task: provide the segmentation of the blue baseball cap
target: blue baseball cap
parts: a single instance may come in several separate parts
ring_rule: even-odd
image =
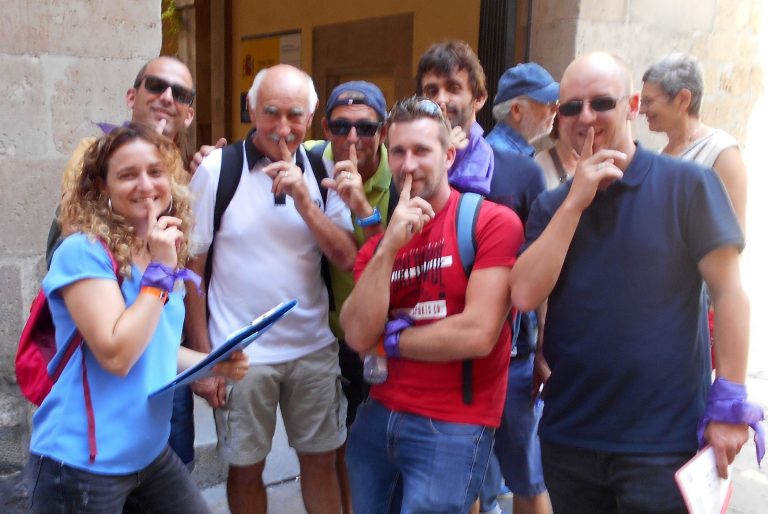
[[[543,104],[555,103],[559,97],[559,83],[542,67],[535,63],[530,62],[517,65],[506,70],[499,81],[497,94],[494,99],[494,105],[521,96],[525,96]]]
[[[384,121],[386,117],[386,101],[383,94],[377,85],[364,81],[349,81],[341,84],[334,88],[330,95],[326,104],[325,113],[328,119],[334,108],[343,105],[351,105],[355,104],[366,105],[370,107],[378,114],[380,121]]]

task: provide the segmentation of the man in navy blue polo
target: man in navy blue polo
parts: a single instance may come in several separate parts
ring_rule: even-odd
[[[534,159],[534,149],[531,143],[551,132],[559,93],[559,85],[545,69],[535,63],[523,63],[509,69],[500,78],[493,108],[493,117],[498,122],[486,138],[494,153],[495,170],[488,199],[513,209],[525,224],[532,203],[546,188],[543,172]],[[495,453],[498,458],[498,463],[492,459],[483,491],[491,491],[499,481],[494,473],[498,464],[508,487],[513,494],[513,511],[517,514],[545,514],[550,510],[541,464],[541,452],[537,433],[537,429],[542,410],[541,402],[530,403],[536,346],[536,313],[518,313],[518,319],[510,322],[519,327],[515,336],[509,368],[506,401],[501,423],[495,437]],[[481,512],[500,512],[493,498],[494,494],[481,494]]]
[[[763,412],[746,400],[745,382],[748,349],[749,303],[740,282],[739,255],[745,241],[723,186],[713,170],[648,151],[633,141],[630,123],[639,113],[639,92],[632,90],[631,73],[623,60],[606,53],[592,53],[573,61],[564,72],[560,88],[560,128],[582,153],[572,180],[558,188],[541,194],[532,207],[527,224],[527,246],[511,272],[512,301],[521,309],[532,309],[548,299],[543,351],[552,372],[544,387],[544,410],[539,429],[545,480],[555,512],[580,513],[608,512],[681,513],[688,511],[675,484],[674,473],[704,445],[711,443],[720,476],[727,476],[727,467],[747,440],[748,424],[757,427]],[[715,311],[716,381],[711,381],[708,325],[701,292],[706,281]]]

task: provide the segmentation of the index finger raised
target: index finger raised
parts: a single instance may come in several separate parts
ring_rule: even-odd
[[[399,204],[406,204],[410,201],[411,197],[412,176],[409,172],[404,178],[402,188],[400,195]]]
[[[356,171],[357,171],[358,167],[358,161],[357,156],[356,147],[353,143],[349,147],[349,159]]]
[[[282,160],[289,163],[293,160],[285,138],[280,138],[279,144],[281,150]]]
[[[151,231],[157,223],[157,215],[155,206],[153,198],[148,198],[144,201],[147,207],[147,232]]]
[[[586,135],[580,156],[582,160],[586,159],[592,156],[593,152],[594,134],[594,127],[590,127]]]
[[[155,129],[158,135],[163,135],[165,129],[167,124],[167,119],[163,118],[161,118],[157,123],[155,126]]]

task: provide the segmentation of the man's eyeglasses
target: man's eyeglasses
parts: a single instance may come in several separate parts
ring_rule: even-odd
[[[151,93],[156,94],[161,94],[171,87],[172,96],[175,101],[182,104],[191,105],[195,96],[195,91],[178,84],[173,84],[161,78],[147,74],[143,79],[144,88]]]
[[[585,104],[589,104],[592,110],[596,112],[605,112],[614,109],[619,101],[626,99],[629,96],[626,96],[619,98],[605,96],[603,97],[597,97],[590,100],[572,100],[559,105],[558,111],[561,116],[570,117],[580,115]]]
[[[377,122],[365,121],[358,121],[353,123],[344,119],[337,119],[328,121],[328,127],[331,133],[336,136],[347,136],[354,126],[356,133],[359,137],[373,137],[379,130],[382,124]]]

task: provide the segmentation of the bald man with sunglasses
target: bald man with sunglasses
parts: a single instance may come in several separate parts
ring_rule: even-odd
[[[544,476],[555,513],[685,513],[687,509],[674,481],[674,473],[704,445],[712,444],[720,477],[727,477],[727,467],[747,440],[748,424],[758,429],[763,410],[747,401],[745,385],[748,346],[749,304],[740,282],[739,255],[745,240],[722,183],[711,169],[651,152],[633,141],[630,122],[639,114],[639,95],[631,85],[631,74],[625,62],[608,53],[592,53],[574,60],[565,70],[560,85],[560,129],[581,153],[572,181],[540,195],[532,206],[526,227],[526,247],[511,273],[512,302],[525,311],[549,301],[542,350],[552,372],[543,389],[544,408],[539,430]],[[711,381],[708,326],[702,292],[704,282],[709,286],[715,311],[716,382]]]
[[[193,102],[195,97],[195,91],[191,74],[187,66],[178,58],[170,56],[160,56],[145,63],[137,74],[133,84],[126,92],[125,100],[127,106],[131,111],[131,122],[151,127],[175,142],[179,147],[182,143],[182,134],[192,123],[194,116]],[[82,140],[70,158],[62,180],[62,194],[68,191],[80,169],[79,164],[86,149],[95,141],[96,137],[89,137]],[[99,126],[105,134],[117,126],[107,123],[100,123]]]

